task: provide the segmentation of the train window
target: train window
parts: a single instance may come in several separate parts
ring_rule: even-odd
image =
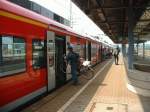
[[[46,61],[44,50],[45,52],[44,47],[44,41],[35,39],[32,41],[33,55],[33,67],[34,69],[38,69],[44,67],[45,67],[46,64],[45,59]]]
[[[6,36],[2,35],[4,36],[0,36],[0,77],[3,76],[4,76],[16,73],[25,71],[26,70],[25,55],[25,43],[24,39],[18,37],[12,36]]]

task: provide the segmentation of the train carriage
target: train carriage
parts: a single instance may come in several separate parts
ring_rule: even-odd
[[[0,111],[9,111],[16,108],[21,105],[42,94],[50,91],[65,84],[71,78],[65,75],[61,70],[59,66],[63,61],[63,55],[67,53],[67,44],[68,42],[73,45],[74,50],[80,54],[81,60],[90,60],[95,64],[101,61],[102,47],[102,43],[98,42],[86,37],[80,35],[76,33],[70,28],[56,22],[33,12],[16,5],[5,0],[1,0],[0,3]]]

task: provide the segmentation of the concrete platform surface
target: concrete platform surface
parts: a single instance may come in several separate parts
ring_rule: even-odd
[[[146,97],[140,96],[129,91],[126,87],[126,73],[123,60],[121,56],[120,57],[119,65],[114,65],[116,64],[109,62],[111,61],[106,61],[95,67],[95,71],[96,75],[95,75],[94,79],[88,81],[81,77],[80,78],[80,85],[76,86],[71,85],[71,82],[62,87],[62,88],[58,89],[32,105],[21,111],[24,112],[150,112],[150,98]]]

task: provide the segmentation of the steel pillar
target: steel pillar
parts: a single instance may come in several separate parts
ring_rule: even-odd
[[[137,57],[138,55],[138,46],[139,46],[137,42]]]
[[[145,58],[145,43],[143,41],[143,58]]]
[[[126,55],[126,45],[124,44],[122,44],[122,53],[125,58]]]
[[[129,43],[128,52],[128,67],[129,69],[133,69],[133,59],[134,47],[134,43],[133,30],[133,9],[132,5],[129,5],[128,12],[128,45]]]

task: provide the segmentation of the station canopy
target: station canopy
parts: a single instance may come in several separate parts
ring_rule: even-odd
[[[79,8],[101,28],[104,32],[107,35],[116,43],[126,43],[129,41],[127,40],[128,34],[128,8],[130,4],[133,8],[134,15],[132,16],[134,17],[133,24],[134,26],[133,33],[135,40],[139,41],[139,42],[147,40],[150,40],[150,0],[72,0]]]

